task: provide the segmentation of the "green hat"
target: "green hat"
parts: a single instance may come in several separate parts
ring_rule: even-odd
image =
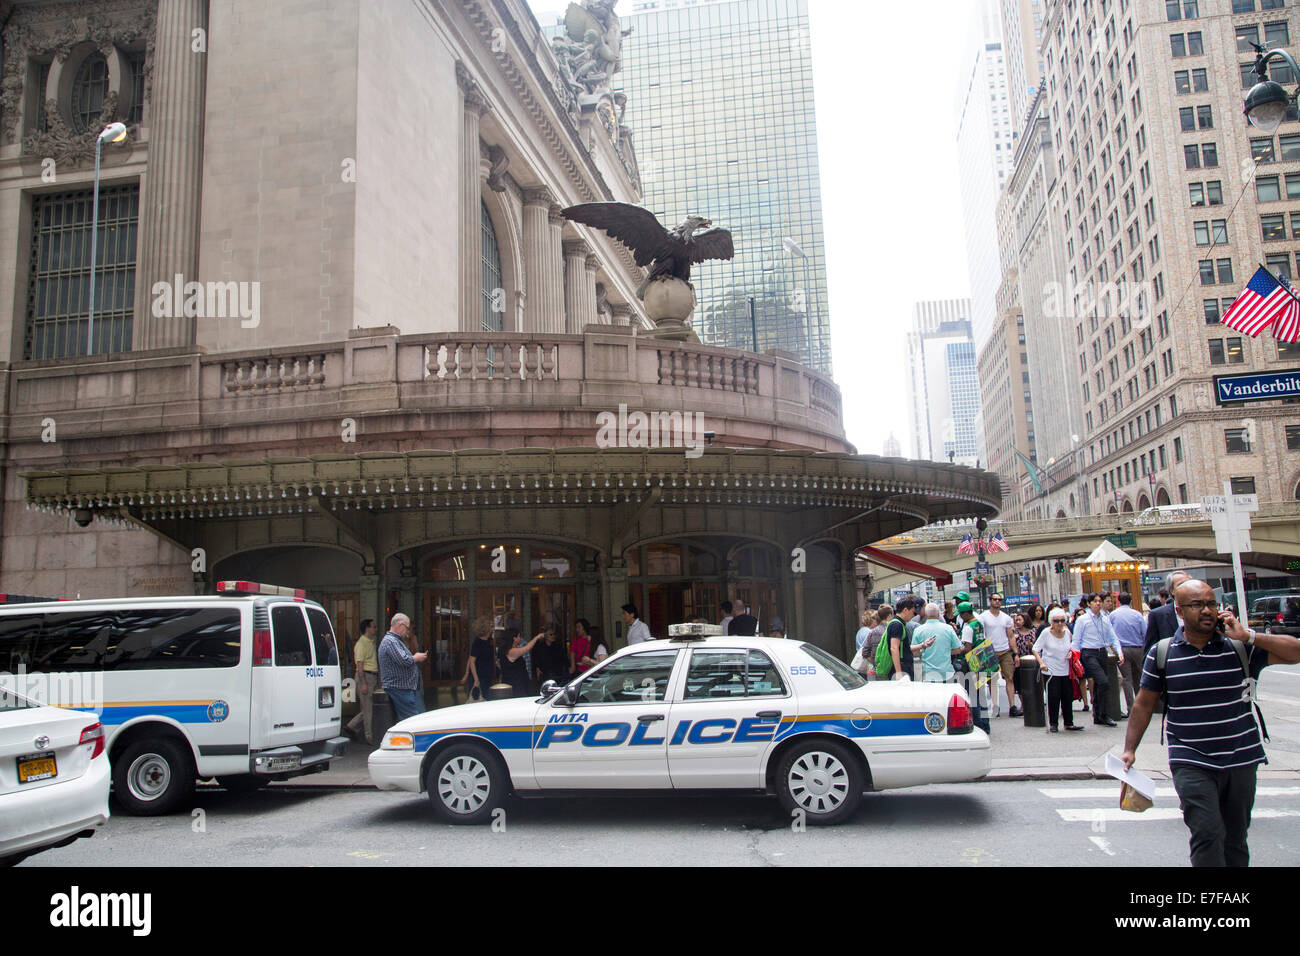
[[[973,612],[973,607],[969,601],[962,601],[955,606],[958,613],[962,613]]]
[[[959,591],[956,595],[956,601],[961,602],[970,603],[972,599],[969,593],[964,591]]]

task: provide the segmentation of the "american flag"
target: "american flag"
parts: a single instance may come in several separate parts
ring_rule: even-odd
[[[986,551],[991,553],[1004,552],[1010,550],[1010,546],[1005,541],[999,531],[990,541],[986,547]]]
[[[1287,302],[1277,314],[1273,327],[1273,331],[1276,339],[1288,342],[1294,342],[1300,339],[1300,298],[1297,298],[1285,276],[1279,276],[1279,282],[1291,292]]]
[[[960,554],[969,555],[974,553],[974,547],[972,539],[970,535],[966,533],[963,537],[956,551]]]
[[[1245,288],[1222,318],[1221,324],[1253,337],[1257,336],[1277,318],[1280,312],[1289,311],[1287,307],[1297,302],[1287,286],[1278,282],[1267,269],[1260,266]]]

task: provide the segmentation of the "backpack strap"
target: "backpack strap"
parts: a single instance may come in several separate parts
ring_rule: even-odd
[[[1262,739],[1271,742],[1256,696],[1254,685],[1250,683],[1251,677],[1248,651],[1243,643],[1232,638],[1224,636],[1226,640],[1236,653],[1244,672],[1246,685],[1249,689],[1249,699],[1253,705],[1259,723]]]
[[[1165,724],[1169,710],[1166,672],[1166,666],[1170,645],[1173,638],[1162,638],[1155,646],[1155,659],[1156,671],[1162,682],[1161,698],[1162,708],[1161,733],[1160,742],[1163,747],[1165,743]]]

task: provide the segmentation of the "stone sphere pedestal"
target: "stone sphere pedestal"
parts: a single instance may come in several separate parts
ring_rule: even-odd
[[[677,341],[699,341],[689,323],[696,303],[695,291],[692,284],[684,280],[667,277],[654,279],[648,284],[643,299],[648,317],[655,322],[656,328],[651,336]]]

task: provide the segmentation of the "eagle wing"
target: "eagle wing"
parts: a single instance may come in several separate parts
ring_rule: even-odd
[[[714,228],[701,233],[693,238],[690,244],[691,262],[696,263],[712,259],[721,259],[728,260],[734,257],[734,250],[731,232],[723,228]]]
[[[637,265],[645,266],[673,249],[673,237],[651,212],[639,206],[616,202],[598,202],[575,205],[562,210],[562,215],[569,220],[601,229],[628,247],[633,253]]]

